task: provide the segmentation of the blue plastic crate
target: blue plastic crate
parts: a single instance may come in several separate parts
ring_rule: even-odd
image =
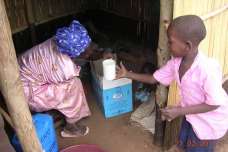
[[[99,81],[93,73],[93,78],[92,82],[93,88],[95,92],[97,99],[98,104],[102,111],[105,117],[105,118],[109,118],[120,115],[126,113],[130,112],[133,110],[132,97],[132,83],[126,83],[122,85],[121,84],[117,86],[106,89],[102,88],[102,82]]]
[[[34,125],[35,125],[37,135],[40,142],[42,146],[43,151],[46,152],[58,152],[58,147],[55,130],[53,120],[51,116],[47,114],[36,114],[32,116]],[[11,141],[16,151],[17,152],[23,152],[23,151],[20,144],[18,139],[16,135],[15,133]]]

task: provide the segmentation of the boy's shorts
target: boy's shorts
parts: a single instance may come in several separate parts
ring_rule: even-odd
[[[214,150],[215,145],[216,141],[214,140],[200,140],[196,135],[190,123],[186,121],[186,120],[185,116],[183,120],[179,137],[178,146],[186,152],[213,152]]]

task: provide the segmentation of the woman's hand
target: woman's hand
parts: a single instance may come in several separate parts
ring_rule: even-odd
[[[107,59],[114,58],[114,54],[110,52],[104,51],[103,54],[103,59]]]

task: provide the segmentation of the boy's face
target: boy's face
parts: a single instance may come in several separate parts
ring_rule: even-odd
[[[180,39],[174,29],[169,27],[167,32],[168,38],[168,45],[169,49],[174,57],[183,57],[188,53],[186,49],[186,43]]]

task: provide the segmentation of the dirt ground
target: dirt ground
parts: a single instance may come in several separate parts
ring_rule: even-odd
[[[157,147],[158,146],[153,145],[153,138],[152,134],[142,130],[141,128],[133,126],[129,124],[130,113],[119,116],[109,119],[105,119],[101,111],[97,105],[95,97],[91,88],[89,84],[85,85],[86,94],[89,106],[91,110],[92,114],[90,117],[83,120],[83,124],[90,126],[90,132],[88,136],[77,138],[61,138],[59,134],[60,129],[57,130],[58,134],[59,149],[62,149],[69,146],[79,144],[97,144],[103,149],[108,152],[162,152],[161,148]],[[223,139],[218,142],[215,152],[228,152],[228,134]],[[175,152],[172,149],[171,152]]]
[[[90,86],[86,85],[86,91],[88,103],[92,113],[90,117],[83,120],[83,123],[89,126],[91,132],[87,136],[78,138],[65,139],[60,137],[58,129],[58,136],[59,148],[62,149],[65,147],[77,144],[96,144],[108,152],[156,152],[160,151],[159,148],[153,145],[153,138],[151,134],[145,131],[138,127],[131,126],[129,123],[130,113],[108,119],[105,119],[101,111],[97,105],[96,99]]]

